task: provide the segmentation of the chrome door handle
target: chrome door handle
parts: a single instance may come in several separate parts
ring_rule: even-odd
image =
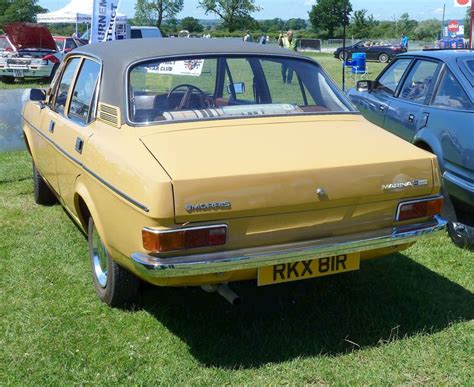
[[[54,121],[50,121],[49,125],[48,130],[50,133],[54,133],[55,123]]]
[[[384,112],[385,110],[385,106],[381,105],[379,107],[379,111]]]
[[[409,114],[408,119],[409,122],[412,123],[414,122],[415,116],[413,114]]]

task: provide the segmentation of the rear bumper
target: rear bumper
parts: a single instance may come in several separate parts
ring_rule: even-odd
[[[54,65],[41,65],[37,66],[23,65],[16,65],[12,66],[8,65],[4,67],[0,67],[0,76],[16,77],[21,74],[24,77],[45,77],[50,76]]]
[[[164,278],[200,275],[250,269],[284,263],[300,261],[309,258],[314,259],[328,256],[375,250],[411,243],[426,235],[444,230],[447,221],[438,216],[430,222],[381,230],[376,232],[354,234],[350,236],[341,236],[294,243],[204,254],[198,254],[166,258],[140,253],[133,253],[131,257],[136,269],[145,277],[153,277]]]
[[[474,184],[450,172],[447,171],[443,173],[443,178],[446,189],[449,194],[466,203],[470,205],[474,206]]]

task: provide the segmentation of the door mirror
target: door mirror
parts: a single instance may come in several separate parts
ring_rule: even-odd
[[[244,94],[246,89],[245,88],[245,83],[243,82],[239,82],[241,83],[236,83],[227,85],[227,92],[228,94],[232,94],[232,89],[234,90],[235,94]]]
[[[358,92],[370,92],[378,88],[378,82],[376,81],[364,80],[360,80],[362,81],[358,81],[356,85],[356,88]]]
[[[37,101],[44,102],[46,99],[46,91],[43,89],[31,89],[30,92],[30,101]]]

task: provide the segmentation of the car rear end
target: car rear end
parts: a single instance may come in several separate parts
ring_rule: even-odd
[[[144,135],[141,142],[160,162],[171,178],[173,190],[176,228],[147,227],[142,230],[143,247],[131,255],[137,269],[148,281],[162,285],[194,285],[257,278],[260,285],[264,285],[358,269],[361,261],[405,249],[423,235],[442,230],[446,224],[439,216],[442,203],[438,165],[435,157],[369,124],[357,115],[312,118],[274,119],[269,121],[262,119],[242,120],[226,128],[208,123],[199,128],[182,125],[181,130]],[[180,157],[176,157],[173,144],[181,144]],[[234,138],[232,146],[227,145],[225,138]]]

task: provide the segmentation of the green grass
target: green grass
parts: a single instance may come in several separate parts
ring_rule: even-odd
[[[133,310],[110,309],[96,298],[88,265],[86,240],[60,206],[40,207],[33,203],[30,157],[26,152],[0,153],[0,384],[31,385],[56,384],[155,384],[159,383],[230,384],[322,383],[341,384],[385,384],[415,383],[472,385],[474,381],[474,254],[455,247],[445,235],[421,242],[404,252],[363,264],[360,271],[295,283],[259,288],[252,282],[239,283],[232,287],[243,296],[244,304],[233,308],[216,294],[208,294],[194,288],[144,288]]]

